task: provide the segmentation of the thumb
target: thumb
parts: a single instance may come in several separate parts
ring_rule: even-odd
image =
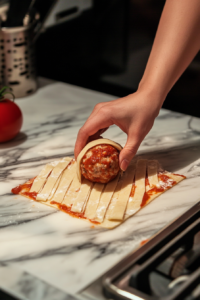
[[[125,146],[120,153],[119,160],[120,168],[124,171],[126,170],[130,162],[135,155],[139,147],[140,143],[139,141],[134,138],[133,139],[133,135],[132,137],[128,137],[127,141]]]

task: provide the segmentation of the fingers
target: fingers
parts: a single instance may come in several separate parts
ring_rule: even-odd
[[[97,139],[102,138],[101,136],[102,132],[103,134],[108,128],[109,127],[98,130],[98,132],[93,135],[89,136],[89,137],[87,141],[88,144],[90,142]]]
[[[137,152],[138,149],[141,142],[140,140],[135,137],[133,136],[135,135],[129,135],[125,146],[120,153],[119,161],[120,165],[120,168],[124,171],[126,170],[130,162]]]
[[[113,124],[113,123],[109,117],[109,113],[108,115],[104,110],[104,114],[101,108],[99,111],[99,113],[95,114],[95,116],[88,119],[81,129],[79,131],[76,142],[75,147],[74,154],[76,159],[81,150],[82,150],[88,141],[89,137],[91,137],[94,139],[98,138],[107,128]]]

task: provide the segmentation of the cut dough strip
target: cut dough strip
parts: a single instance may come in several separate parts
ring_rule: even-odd
[[[98,207],[96,211],[95,217],[94,219],[98,222],[103,222],[103,220],[110,202],[116,187],[120,176],[120,174],[118,174],[118,176],[112,181],[106,184],[106,186],[104,190],[104,192],[101,197],[100,200]]]
[[[57,165],[52,171],[46,182],[46,183],[42,190],[37,196],[36,200],[39,201],[47,201],[48,197],[49,199],[50,194],[55,192],[55,188],[54,187],[61,174],[70,162],[69,158],[64,158],[64,159],[60,161]]]
[[[100,183],[95,183],[90,195],[86,208],[84,216],[89,219],[94,219],[96,212],[100,199],[102,192],[105,186],[104,184]]]
[[[117,186],[111,200],[107,210],[106,213],[104,220],[102,224],[104,223],[107,218],[109,220],[112,213],[112,211],[114,208],[119,197],[120,192],[122,185],[123,179],[122,181],[123,175],[119,180],[117,184]]]
[[[32,186],[30,191],[31,193],[34,192],[39,193],[43,187],[46,181],[46,180],[50,173],[53,169],[59,162],[60,161],[55,161],[45,165],[45,166],[41,171],[37,177],[35,179]]]
[[[46,180],[50,173],[53,169],[54,168],[52,164],[48,164],[44,167],[46,168],[43,168],[39,174],[35,179],[32,186],[30,191],[31,193],[34,192],[38,193],[43,187],[46,181]]]
[[[62,202],[67,191],[76,173],[76,162],[75,162],[68,166],[68,167],[63,173],[61,179],[59,183],[59,185],[53,197],[53,199],[55,202],[62,203]]]
[[[129,202],[128,203],[126,212],[125,219],[137,212],[140,208],[141,203],[145,192],[145,186],[146,170],[147,160],[145,159],[141,159],[137,161],[136,166],[135,185],[135,191],[134,196],[129,198]]]
[[[78,195],[74,202],[72,206],[71,211],[80,213],[84,211],[83,210],[85,202],[86,201],[88,200],[88,197],[92,188],[93,184],[91,181],[84,179],[83,183],[82,184],[79,193],[78,191]]]
[[[115,202],[115,206],[113,207],[111,212],[109,215],[109,219],[112,220],[117,220],[121,221],[124,219],[124,215],[127,205],[132,188],[133,183],[135,174],[135,165],[130,165],[122,178],[122,185],[117,201]]]
[[[77,176],[77,175],[76,173],[70,187],[69,188],[66,194],[62,203],[63,204],[69,207],[72,205],[77,197],[79,191],[81,186],[81,184]]]
[[[150,188],[152,188],[154,186],[159,186],[158,175],[157,176],[158,170],[158,161],[154,160],[149,160],[148,163],[148,168],[147,168],[149,184],[150,184]]]

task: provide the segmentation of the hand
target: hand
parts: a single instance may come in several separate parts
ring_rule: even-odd
[[[135,155],[142,141],[152,127],[155,119],[158,114],[163,101],[157,96],[153,96],[145,92],[137,91],[137,92],[126,97],[111,101],[110,102],[100,103],[95,106],[91,114],[83,126],[79,131],[75,147],[75,159],[84,146],[91,140],[100,138],[100,135],[112,125],[115,124],[128,135],[126,144],[120,154],[119,160],[121,169],[125,171],[134,155]]]

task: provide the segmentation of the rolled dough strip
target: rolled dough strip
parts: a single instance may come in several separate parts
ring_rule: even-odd
[[[104,184],[100,183],[95,183],[90,195],[85,211],[84,216],[91,220],[94,219],[96,212],[100,199],[102,192],[105,186]]]
[[[88,198],[88,194],[89,195],[92,188],[93,184],[91,181],[84,179],[84,180],[81,186],[80,191],[79,191],[76,199],[75,199],[71,209],[71,211],[75,212],[79,212],[79,213],[83,212],[84,205]]]
[[[154,160],[149,160],[148,162],[148,166],[147,170],[149,183],[151,189],[154,186],[159,186],[158,175],[157,176],[158,170],[158,161]]]
[[[109,220],[116,220],[121,221],[124,219],[124,215],[127,205],[131,191],[134,179],[135,173],[135,167],[134,165],[130,165],[124,175],[122,179],[122,186],[120,191],[119,196],[115,204],[109,217]]]
[[[134,196],[129,198],[129,199],[125,216],[125,219],[137,212],[140,208],[145,191],[145,186],[146,170],[147,160],[145,159],[141,159],[137,161],[136,166],[135,185],[135,191]]]
[[[47,201],[47,200],[55,186],[57,181],[62,173],[69,163],[71,161],[67,158],[62,159],[52,171],[46,182],[46,183],[42,190],[37,196],[36,200],[39,201]]]
[[[118,176],[113,180],[107,183],[103,193],[100,199],[100,201],[98,207],[96,211],[95,217],[94,219],[99,222],[102,223],[108,207],[113,195],[119,179],[120,175],[119,173]]]
[[[55,202],[62,203],[62,202],[69,187],[76,173],[76,162],[72,163],[74,164],[68,166],[67,169],[65,169],[63,173],[58,187],[53,197],[53,199]]]
[[[81,161],[83,157],[89,149],[95,146],[102,144],[106,144],[110,145],[114,147],[118,150],[121,151],[123,149],[121,145],[112,141],[108,139],[97,139],[87,144],[82,150],[79,154],[77,158],[77,175],[80,182],[81,180],[81,171],[80,164],[81,166]]]
[[[76,199],[81,186],[81,184],[77,176],[77,175],[76,173],[69,189],[66,194],[62,203],[63,204],[69,207],[73,204],[75,199]]]

